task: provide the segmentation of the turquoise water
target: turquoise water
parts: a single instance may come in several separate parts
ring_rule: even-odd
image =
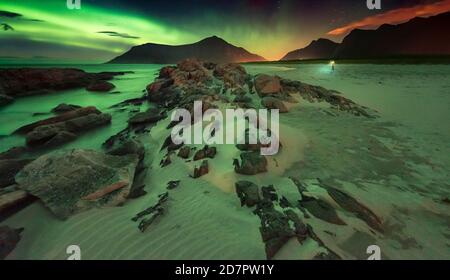
[[[80,138],[74,145],[78,147],[95,148],[110,136],[116,133],[125,127],[127,116],[120,112],[109,108],[113,105],[127,99],[141,97],[145,88],[155,77],[162,65],[106,65],[81,65],[55,66],[47,65],[44,67],[70,67],[82,69],[88,72],[117,71],[133,71],[133,74],[127,74],[123,76],[116,76],[111,82],[117,87],[110,93],[101,93],[89,92],[84,89],[77,89],[54,93],[46,95],[25,97],[16,99],[12,104],[0,108],[0,152],[12,147],[24,144],[24,138],[16,135],[10,135],[18,128],[29,123],[53,116],[49,112],[56,106],[61,103],[73,104],[83,106],[95,106],[103,112],[113,114],[112,125],[97,130],[87,134]],[[29,67],[43,67],[41,66],[26,66]],[[32,115],[38,113],[40,115]]]

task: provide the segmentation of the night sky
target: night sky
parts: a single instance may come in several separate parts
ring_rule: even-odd
[[[328,0],[324,1],[250,0],[237,1],[203,0],[184,1],[156,0],[147,1],[137,0],[81,0],[81,10],[69,10],[66,6],[66,0],[0,0],[0,62],[25,62],[95,63],[106,61],[128,50],[131,46],[145,43],[180,44],[191,43],[212,35],[216,35],[237,46],[241,46],[270,60],[278,60],[289,51],[303,47],[313,40],[321,37],[340,42],[345,35],[354,28],[371,29],[385,23],[397,23],[406,21],[416,16],[426,16],[438,14],[450,10],[450,0],[382,0],[382,10],[369,10],[366,5],[366,0]]]

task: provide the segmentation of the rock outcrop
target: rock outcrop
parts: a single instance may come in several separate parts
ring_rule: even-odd
[[[116,206],[125,202],[133,182],[136,165],[138,164],[138,157],[134,155],[118,156],[108,155],[91,150],[76,150],[58,151],[41,156],[23,169],[16,176],[16,180],[20,188],[37,197],[59,218],[65,219],[79,212],[95,207]]]
[[[88,73],[80,69],[66,68],[12,68],[10,69],[0,69],[0,106],[12,102],[13,98],[25,96],[51,93],[57,91],[80,88],[84,88],[95,85],[105,85],[105,81],[113,79],[117,75],[123,75],[129,72],[112,72]],[[106,89],[102,86],[101,89]]]
[[[260,232],[262,239],[265,244],[266,258],[270,259],[274,258],[280,249],[292,238],[296,238],[300,244],[308,238],[315,240],[320,246],[324,247],[325,252],[324,257],[332,259],[339,259],[339,256],[324,245],[314,232],[311,227],[304,222],[299,210],[293,205],[284,196],[280,196],[272,185],[261,187],[261,197],[259,188],[256,184],[246,181],[238,181],[236,184],[236,193],[241,202],[241,206],[252,207],[257,206],[253,212],[260,220]]]
[[[81,109],[69,110],[68,112],[24,126],[20,128],[15,132],[20,133],[26,133],[26,142],[29,147],[50,147],[55,146],[69,142],[77,138],[77,136],[84,132],[111,123],[111,115],[102,113],[94,107],[79,108]]]
[[[215,67],[213,72],[214,76],[222,80],[223,80],[225,87],[231,88],[235,88],[244,86],[247,82],[250,77],[246,72],[245,68],[238,64],[230,63],[225,64],[220,64]]]
[[[86,87],[86,90],[96,92],[106,92],[110,91],[115,88],[115,85],[109,82],[105,81],[97,81],[93,83]]]
[[[299,94],[301,97],[310,102],[326,102],[330,104],[334,108],[341,111],[346,111],[357,116],[374,117],[367,112],[367,108],[363,106],[357,104],[351,100],[344,97],[339,92],[332,90],[328,90],[322,87],[318,86],[311,85],[297,81],[282,79],[281,82],[283,93],[290,95],[293,94]]]
[[[80,117],[92,114],[101,114],[101,112],[96,108],[92,106],[88,107],[86,107],[71,111],[65,113],[57,116],[35,122],[21,127],[14,132],[17,133],[25,134],[40,126],[54,124],[63,122]]]
[[[238,181],[235,185],[236,189],[236,193],[240,199],[241,203],[241,206],[247,205],[245,206],[250,207],[257,205],[261,200],[258,187],[257,185],[251,182],[247,181]]]
[[[271,95],[276,95],[280,93],[281,93],[282,89],[280,81],[280,78],[276,76],[271,76],[264,74],[260,74],[255,77],[255,82],[254,80],[255,88],[256,90],[259,95],[259,96],[263,97]]]

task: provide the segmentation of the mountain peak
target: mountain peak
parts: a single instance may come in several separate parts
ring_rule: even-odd
[[[174,46],[168,45],[146,44],[133,47],[127,52],[113,59],[110,63],[159,63],[163,64],[170,63],[175,63],[186,58],[197,58],[201,60],[220,63],[225,62],[237,62],[260,61],[264,61],[264,58],[255,54],[251,53],[244,49],[233,45],[227,42],[223,39],[215,35],[203,39],[197,42],[190,44]]]
[[[441,27],[450,25],[450,13],[444,13],[435,16],[425,17],[416,17],[406,22],[395,25],[384,24],[373,30],[354,29],[344,38],[334,54],[335,58],[341,59],[364,58],[373,58],[403,56],[429,56],[446,55],[450,54],[450,38],[446,29]]]
[[[327,58],[331,58],[334,51],[337,48],[338,44],[328,39],[320,38],[316,40],[313,40],[310,44],[303,48],[292,51],[285,55],[281,60],[289,60],[308,59]]]
[[[224,43],[228,44],[228,42],[227,42],[223,39],[215,35],[208,37],[201,40],[200,42],[217,43]]]

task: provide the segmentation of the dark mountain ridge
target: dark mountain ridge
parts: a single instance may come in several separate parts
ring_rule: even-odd
[[[368,30],[356,29],[352,31],[343,39],[342,43],[336,45],[334,50],[330,55],[331,43],[329,48],[324,51],[324,39],[315,40],[307,47],[289,53],[281,60],[306,59],[349,59],[380,58],[410,56],[441,56],[450,55],[450,38],[447,27],[450,26],[450,12],[446,12],[438,15],[425,18],[418,17],[414,18],[407,22],[396,25],[385,24],[374,30]],[[320,44],[316,42],[322,40]]]
[[[320,39],[312,41],[307,47],[300,49],[295,50],[290,52],[284,56],[281,60],[286,60],[309,59],[330,58],[333,56],[334,52],[339,44],[327,39],[320,38]]]
[[[235,46],[216,36],[211,36],[195,43],[175,46],[149,43],[132,47],[130,50],[108,62],[109,63],[155,63],[159,64],[174,63],[187,58],[197,58],[201,60],[219,63],[230,62],[239,62],[266,61],[263,57],[249,52],[243,48]]]

